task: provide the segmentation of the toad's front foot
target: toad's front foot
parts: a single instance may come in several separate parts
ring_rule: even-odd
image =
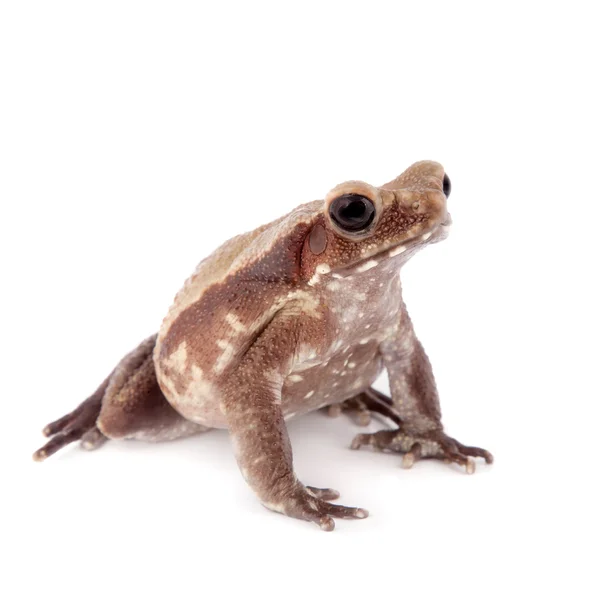
[[[334,518],[361,519],[368,517],[368,511],[364,509],[344,506],[328,502],[339,497],[339,493],[334,490],[317,488],[298,484],[292,489],[276,500],[262,503],[269,509],[296,518],[314,522],[324,531],[332,531],[335,526]]]
[[[464,446],[456,440],[448,436],[441,430],[422,433],[405,432],[402,427],[395,430],[383,430],[373,434],[360,434],[355,437],[351,445],[351,449],[357,449],[363,446],[370,446],[378,450],[404,453],[403,460],[403,468],[410,468],[418,460],[422,458],[434,458],[458,464],[465,467],[467,473],[472,474],[475,470],[475,463],[472,457],[482,457],[488,465],[493,462],[493,455],[486,450],[476,447]]]

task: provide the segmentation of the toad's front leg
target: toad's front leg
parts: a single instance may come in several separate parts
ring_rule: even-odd
[[[337,498],[339,494],[333,490],[316,488],[304,485],[296,478],[293,468],[292,451],[281,408],[281,394],[286,367],[290,362],[298,336],[291,321],[281,318],[273,321],[249,349],[234,370],[228,374],[227,383],[223,391],[222,409],[225,414],[232,439],[237,460],[244,477],[266,507],[289,516],[314,522],[324,530],[331,531],[334,527],[333,517],[346,518],[365,518],[368,514],[366,510],[333,504],[328,501]]]
[[[404,453],[403,466],[409,469],[419,458],[435,458],[459,464],[465,467],[467,473],[474,473],[475,465],[472,457],[482,457],[488,464],[493,462],[493,457],[487,450],[462,444],[447,435],[443,430],[438,395],[430,363],[422,346],[416,337],[408,315],[404,309],[401,319],[398,337],[381,344],[380,350],[388,373],[394,409],[398,413],[397,430],[385,430],[372,434],[361,434],[355,437],[352,443],[353,450],[365,445],[378,449]]]

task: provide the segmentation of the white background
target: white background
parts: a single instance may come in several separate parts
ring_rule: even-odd
[[[0,255],[2,274],[2,573],[0,595],[7,598],[218,598],[222,597],[453,598],[598,597],[598,334],[598,225],[600,218],[599,42],[594,3],[460,2],[276,3],[120,2],[2,2],[0,10]],[[290,423],[297,473],[306,484],[340,489],[342,502],[370,509],[367,521],[339,521],[333,533],[264,510],[239,475],[225,431],[162,445],[114,441],[92,454],[72,447],[40,465],[29,456],[44,441],[39,430],[87,396],[125,353],[157,328],[173,297],[196,263],[224,240],[274,218],[349,178],[383,184],[415,161],[427,158],[442,161],[454,184],[449,206],[455,223],[450,239],[415,256],[403,274],[406,300],[437,376],[447,432],[464,442],[490,448],[497,462],[471,476],[443,463],[419,463],[410,472],[400,469],[401,457],[347,449],[358,428],[346,416],[332,421],[320,412]]]

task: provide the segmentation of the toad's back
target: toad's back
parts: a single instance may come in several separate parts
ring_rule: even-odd
[[[300,206],[287,215],[253,231],[231,239],[200,264],[176,297],[160,329],[154,354],[154,360],[158,382],[169,402],[187,419],[218,427],[225,427],[219,408],[219,381],[226,377],[226,371],[241,357],[264,327],[289,300],[289,293],[298,275],[298,253],[309,226],[322,204],[322,200]]]

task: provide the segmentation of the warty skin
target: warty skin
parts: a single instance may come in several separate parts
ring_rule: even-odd
[[[306,203],[278,220],[230,240],[201,262],[175,299],[157,334],[147,339],[122,360],[94,394],[74,411],[43,429],[50,441],[33,455],[40,461],[67,444],[80,439],[84,448],[94,449],[109,439],[133,438],[154,441],[173,439],[216,428],[228,428],[241,472],[264,506],[272,510],[316,523],[324,530],[334,529],[334,518],[365,518],[367,510],[332,504],[338,492],[306,486],[296,478],[285,420],[329,405],[331,415],[347,408],[358,412],[360,423],[367,423],[371,412],[383,413],[396,427],[354,437],[352,448],[366,446],[403,453],[403,465],[410,468],[419,458],[436,458],[464,465],[468,474],[475,470],[474,456],[492,463],[492,454],[480,448],[464,446],[444,433],[437,390],[429,360],[416,336],[402,297],[400,270],[407,260],[425,246],[446,239],[451,221],[446,207],[451,185],[441,165],[431,161],[417,162],[394,180],[380,187],[353,180],[334,187],[323,200]],[[371,387],[384,368],[389,376],[391,399]]]

